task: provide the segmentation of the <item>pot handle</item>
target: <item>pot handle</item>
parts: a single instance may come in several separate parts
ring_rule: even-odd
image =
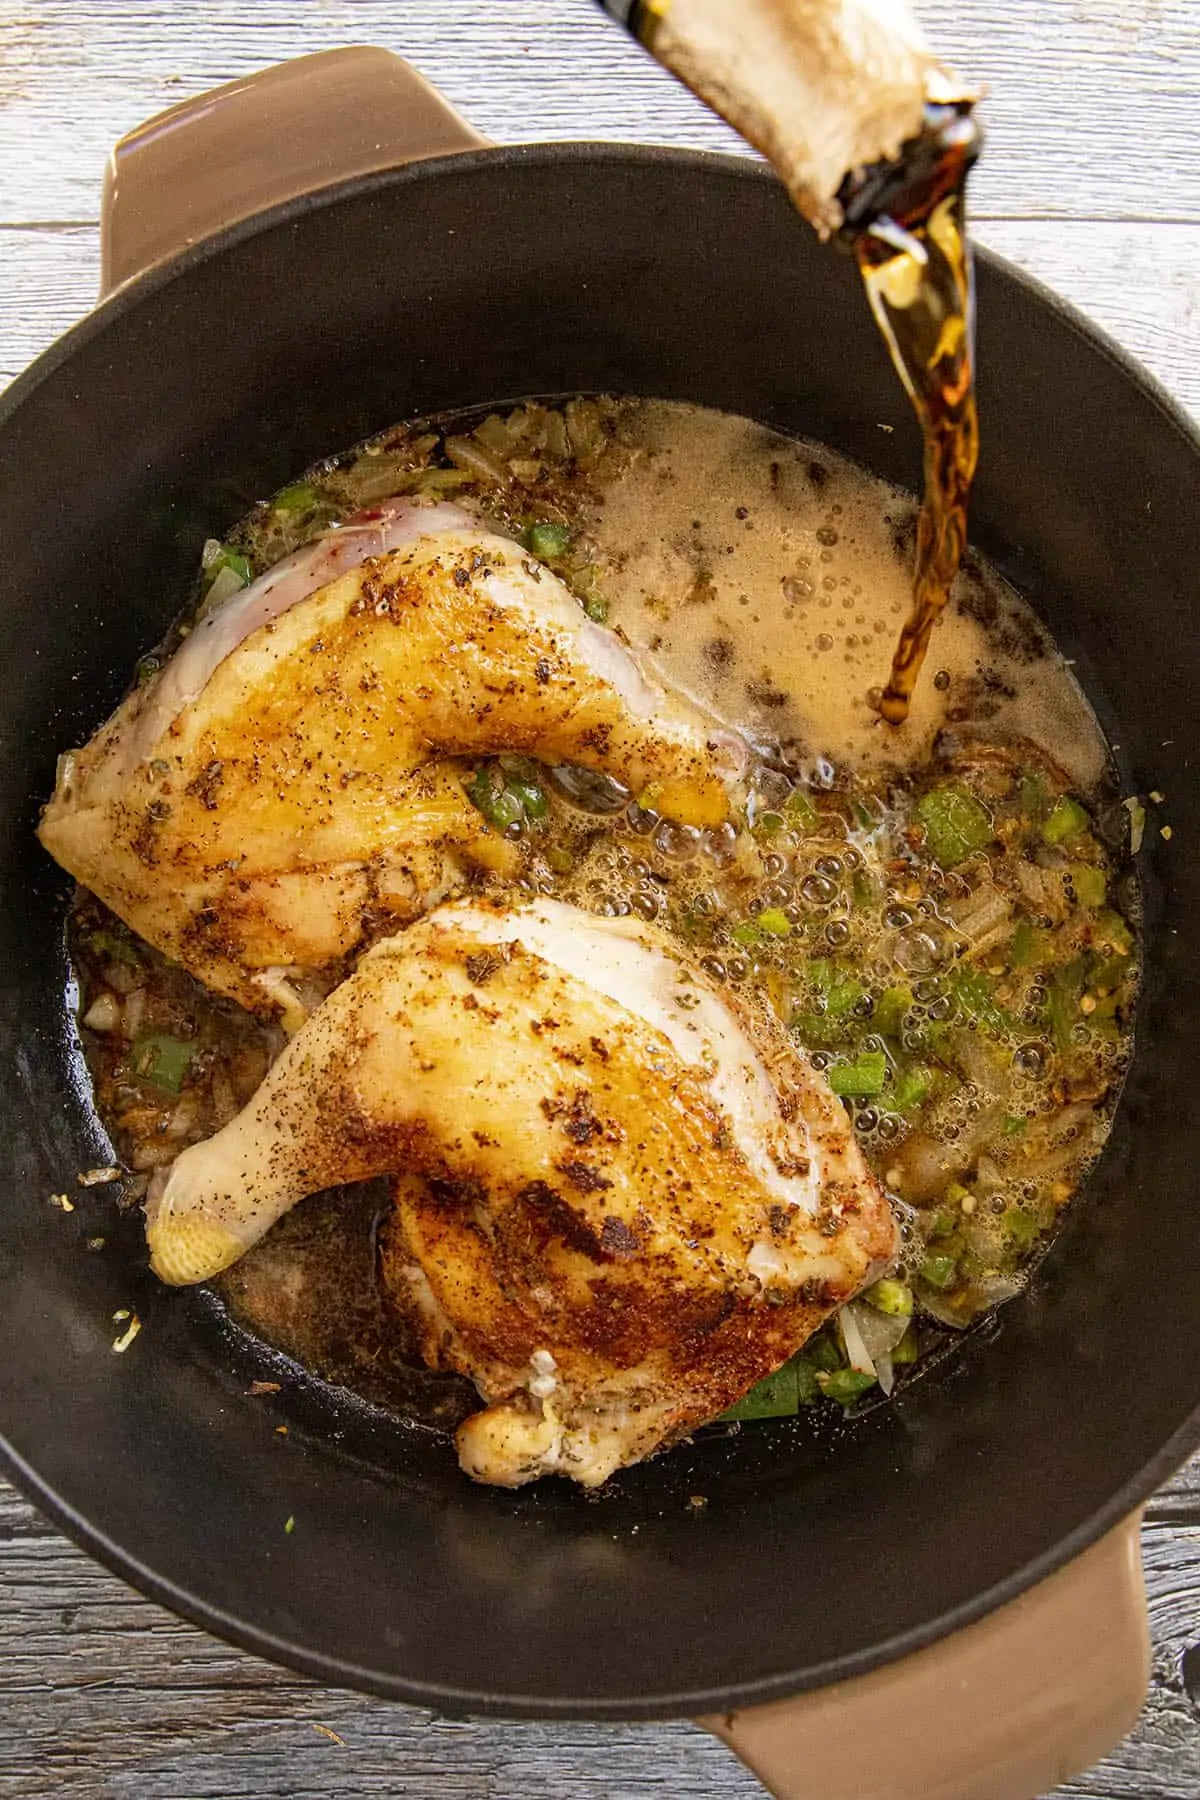
[[[484,147],[486,143],[408,63],[382,47],[354,46],[310,55],[266,68],[173,106],[123,137],[111,153],[105,173],[101,212],[101,297],[167,257],[260,210],[342,179],[426,158]]]
[[[1150,1645],[1139,1537],[1139,1513],[1027,1593],[944,1640],[862,1677],[793,1698],[697,1721],[725,1741],[759,1777],[776,1800],[1033,1800],[1093,1764],[1135,1724],[1149,1683]]]

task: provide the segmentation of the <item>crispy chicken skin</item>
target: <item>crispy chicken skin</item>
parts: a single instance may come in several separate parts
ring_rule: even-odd
[[[840,1103],[773,1019],[741,1017],[657,929],[544,901],[517,909],[447,904],[370,952],[292,1039],[245,1110],[213,1138],[186,1150],[147,1198],[147,1230],[154,1268],[168,1282],[195,1282],[230,1264],[300,1197],[330,1184],[383,1173],[393,1176],[395,1207],[382,1250],[384,1278],[416,1321],[428,1362],[469,1375],[488,1405],[459,1428],[459,1460],[476,1480],[514,1486],[556,1472],[592,1487],[713,1416],[783,1360],[895,1255],[898,1235],[886,1198],[866,1167]]]
[[[198,624],[162,672],[130,696],[85,748],[65,758],[39,833],[50,853],[139,933],[210,987],[256,1010],[298,1011],[290,979],[337,962],[371,934],[405,923],[453,889],[471,865],[511,875],[514,847],[488,827],[463,792],[463,769],[438,758],[509,751],[604,770],[639,792],[653,783],[660,812],[700,826],[722,821],[727,811],[726,779],[742,765],[742,742],[647,677],[615,633],[590,621],[563,585],[512,541],[484,531],[457,507],[391,503],[386,531],[363,527],[304,550]],[[369,558],[336,574],[351,556]]]

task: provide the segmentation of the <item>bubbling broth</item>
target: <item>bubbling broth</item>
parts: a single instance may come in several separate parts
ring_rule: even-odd
[[[1108,760],[1105,742],[1086,699],[1029,607],[993,572],[973,559],[936,639],[935,671],[914,697],[906,724],[894,731],[884,728],[870,699],[895,633],[909,609],[918,514],[915,500],[821,446],[787,439],[743,418],[680,405],[641,401],[623,409],[616,452],[596,494],[580,505],[579,526],[598,549],[608,616],[678,684],[816,779],[819,764],[853,776],[929,762],[938,732],[953,725],[1050,745],[1074,785],[1091,790]]]
[[[519,848],[518,875],[491,889],[519,899],[546,894],[604,916],[634,916],[665,928],[718,986],[771,1007],[824,1072],[904,1221],[902,1261],[852,1309],[858,1323],[828,1326],[733,1414],[756,1418],[824,1400],[849,1406],[1019,1290],[1106,1136],[1128,1057],[1137,974],[1132,879],[1121,867],[1121,812],[1101,731],[1074,677],[1028,605],[992,571],[969,556],[931,641],[930,670],[900,728],[883,723],[869,696],[910,599],[917,505],[820,445],[784,438],[746,419],[654,400],[579,400],[401,427],[311,471],[206,550],[202,588],[237,586],[340,519],[390,494],[453,495],[566,581],[583,606],[755,747],[749,774],[732,820],[704,831],[658,815],[653,787],[633,794],[602,775],[510,757],[457,760],[462,785],[486,820]],[[232,1117],[280,1049],[283,1034],[204,990],[82,894],[72,921],[85,1039],[100,1111],[125,1162],[141,1179]],[[467,1384],[418,1369],[405,1323],[380,1288],[374,1245],[379,1195],[358,1190],[304,1202],[219,1283],[233,1319],[323,1378],[443,1428],[471,1405]]]

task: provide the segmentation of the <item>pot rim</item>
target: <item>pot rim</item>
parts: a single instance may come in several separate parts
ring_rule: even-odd
[[[662,164],[715,172],[730,177],[778,186],[778,179],[767,164],[750,156],[623,141],[572,139],[489,146],[411,161],[390,168],[347,177],[256,212],[170,255],[120,285],[54,341],[0,394],[0,429],[39,383],[111,322],[191,268],[232,246],[323,207],[394,187],[497,164],[516,168],[541,162]],[[1145,391],[1175,430],[1200,454],[1200,426],[1157,376],[1084,313],[1034,275],[987,246],[971,242],[975,260],[1023,288]]]

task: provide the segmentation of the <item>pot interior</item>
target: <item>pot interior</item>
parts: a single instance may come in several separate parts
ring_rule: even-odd
[[[32,837],[58,751],[87,737],[183,599],[203,541],[305,465],[397,420],[427,412],[586,390],[651,395],[727,409],[829,444],[885,478],[917,485],[918,434],[847,260],[817,246],[771,179],[752,164],[661,152],[562,146],[469,155],[365,180],[270,214],[116,297],[16,384],[2,408],[2,614],[14,655],[0,727],[4,1020],[0,1291],[9,1348],[0,1363],[0,1425],[13,1475],[79,1540],[139,1586],[217,1632],[322,1679],[466,1711],[644,1717],[707,1711],[863,1671],[1010,1596],[1132,1507],[1193,1443],[1200,1390],[1200,1256],[1191,1255],[1198,1184],[1191,1096],[1200,967],[1200,801],[1190,769],[1191,704],[1200,675],[1194,600],[1200,443],[1167,401],[1075,317],[989,257],[979,271],[982,460],[973,511],[975,541],[1044,615],[1110,731],[1129,791],[1162,790],[1173,841],[1151,834],[1142,859],[1150,944],[1135,1063],[1109,1146],[1032,1288],[936,1373],[854,1425],[813,1432],[790,1421],[692,1445],[621,1476],[595,1501],[556,1483],[514,1495],[470,1486],[443,1443],[311,1387],[277,1411],[244,1394],[253,1363],[197,1297],[165,1291],[146,1273],[137,1220],[111,1225],[103,1254],[86,1251],[103,1203],[89,1195],[67,1216],[46,1201],[106,1156],[73,1030],[61,933],[68,885]],[[111,1352],[118,1308],[136,1307],[144,1329],[125,1355]]]

